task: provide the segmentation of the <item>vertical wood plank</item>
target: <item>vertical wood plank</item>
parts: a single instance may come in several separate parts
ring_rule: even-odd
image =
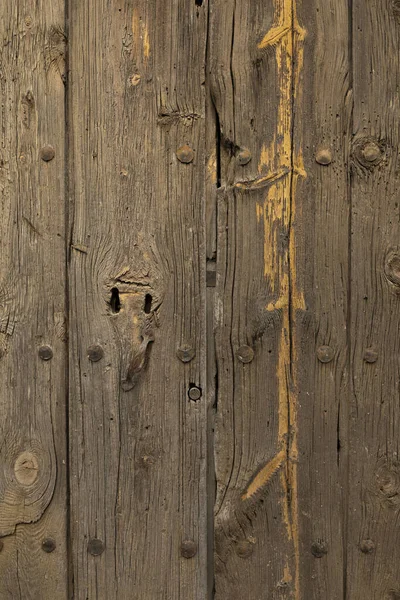
[[[400,67],[398,50],[400,42],[399,2],[390,0],[362,2],[353,0],[353,48],[354,112],[352,158],[352,251],[351,259],[352,287],[351,293],[352,379],[349,523],[347,585],[348,597],[357,600],[366,597],[392,599],[400,597],[400,534],[398,524],[400,505],[399,496],[400,486],[399,433],[400,422],[399,393],[400,370],[399,333],[400,306],[399,301],[399,270],[400,258],[399,235],[399,95]]]
[[[205,100],[204,71],[207,13],[207,2],[120,0],[112,4],[101,0],[89,3],[71,0],[69,10],[71,25],[70,58],[72,84],[69,100],[71,123],[71,172],[73,213],[70,274],[71,290],[71,472],[74,598],[206,598],[206,441],[207,437],[205,323],[205,212],[204,189],[205,151]]]
[[[13,598],[36,599],[66,599],[68,595],[66,540],[66,384],[65,228],[64,193],[65,164],[64,155],[65,132],[64,105],[65,59],[64,3],[57,0],[51,3],[3,1],[0,6],[0,202],[2,217],[0,223],[0,441],[0,545],[0,597],[5,600]]]
[[[296,569],[297,536],[293,501],[289,500],[292,474],[288,459],[291,450],[289,418],[293,401],[290,377],[291,348],[290,335],[290,232],[293,184],[302,166],[294,163],[292,147],[294,67],[293,63],[294,31],[302,44],[303,29],[295,23],[292,2],[232,2],[212,3],[210,26],[211,36],[210,68],[214,101],[219,117],[221,185],[218,218],[216,332],[218,387],[215,452],[216,456],[217,494],[215,525],[216,598],[261,598],[290,597]]]
[[[297,276],[297,289],[304,294],[304,313],[293,309],[293,378],[297,396],[297,426],[293,434],[297,439],[297,456],[293,456],[298,476],[299,566],[297,598],[344,600],[345,593],[348,429],[348,363],[349,229],[350,199],[348,165],[352,103],[349,48],[349,20],[347,0],[304,0],[299,3],[299,19],[306,30],[304,61],[296,104],[294,131],[295,155],[304,155],[305,177],[297,179],[296,210],[292,224],[292,267]]]
[[[346,402],[348,251],[349,200],[346,165],[351,101],[349,82],[347,2],[281,1],[268,4],[211,3],[211,72],[214,98],[221,128],[221,200],[218,206],[217,287],[217,329],[218,393],[216,429],[216,466],[218,491],[216,509],[216,598],[242,598],[250,593],[254,598],[343,598],[344,536],[342,483],[346,473]],[[316,163],[316,153],[331,152],[329,166]],[[334,353],[327,364],[319,349],[322,345]]]

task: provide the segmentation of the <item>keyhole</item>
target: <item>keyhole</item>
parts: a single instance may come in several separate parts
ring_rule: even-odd
[[[148,314],[151,312],[152,302],[152,298],[151,294],[146,294],[145,298],[144,307],[144,311],[147,315]]]
[[[113,313],[117,313],[120,311],[121,307],[119,292],[118,288],[115,287],[111,289],[111,296],[110,303],[111,309]]]

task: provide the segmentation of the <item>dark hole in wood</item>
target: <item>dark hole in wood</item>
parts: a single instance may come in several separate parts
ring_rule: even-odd
[[[144,311],[147,315],[148,314],[151,312],[152,302],[152,298],[151,294],[146,294],[145,299],[144,307]]]
[[[198,6],[202,6],[203,2],[203,0],[195,0],[195,4]]]
[[[119,292],[118,288],[115,287],[111,289],[111,296],[110,303],[111,309],[113,313],[117,313],[120,311],[121,307]]]

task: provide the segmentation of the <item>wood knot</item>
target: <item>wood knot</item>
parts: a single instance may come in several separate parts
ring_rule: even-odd
[[[18,456],[14,464],[14,471],[16,479],[18,483],[24,486],[29,486],[34,484],[38,476],[39,468],[38,459],[33,453],[29,451],[25,451]]]
[[[396,293],[400,293],[400,253],[395,250],[390,250],[387,254],[385,259],[384,270],[385,275],[388,282],[394,286],[394,290]]]
[[[355,141],[353,145],[353,157],[355,166],[361,168],[364,172],[371,170],[381,163],[385,157],[385,142],[366,137],[364,138],[360,138]]]
[[[400,503],[400,466],[396,463],[388,464],[387,459],[383,458],[380,462],[375,473],[376,483],[380,497],[385,501],[385,504],[393,508],[399,507]]]

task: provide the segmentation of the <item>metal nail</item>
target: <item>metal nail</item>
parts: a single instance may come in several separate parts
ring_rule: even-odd
[[[183,163],[190,163],[193,161],[194,157],[194,151],[186,144],[182,146],[176,151],[176,155],[179,161]]]
[[[50,360],[53,356],[53,352],[51,347],[47,345],[44,345],[39,348],[38,352],[39,356],[42,360],[46,361]]]
[[[197,545],[195,541],[191,540],[184,540],[181,544],[181,554],[183,557],[188,559],[194,557],[197,553]]]
[[[98,556],[102,554],[104,552],[105,548],[103,541],[97,538],[92,538],[88,543],[88,544],[87,548],[89,553],[93,556]]]
[[[99,345],[93,345],[89,347],[87,352],[89,360],[93,362],[97,362],[101,360],[104,356],[104,352],[101,346]]]
[[[202,392],[200,388],[195,386],[192,386],[189,390],[188,394],[189,398],[193,401],[198,401],[200,398],[202,394]]]

